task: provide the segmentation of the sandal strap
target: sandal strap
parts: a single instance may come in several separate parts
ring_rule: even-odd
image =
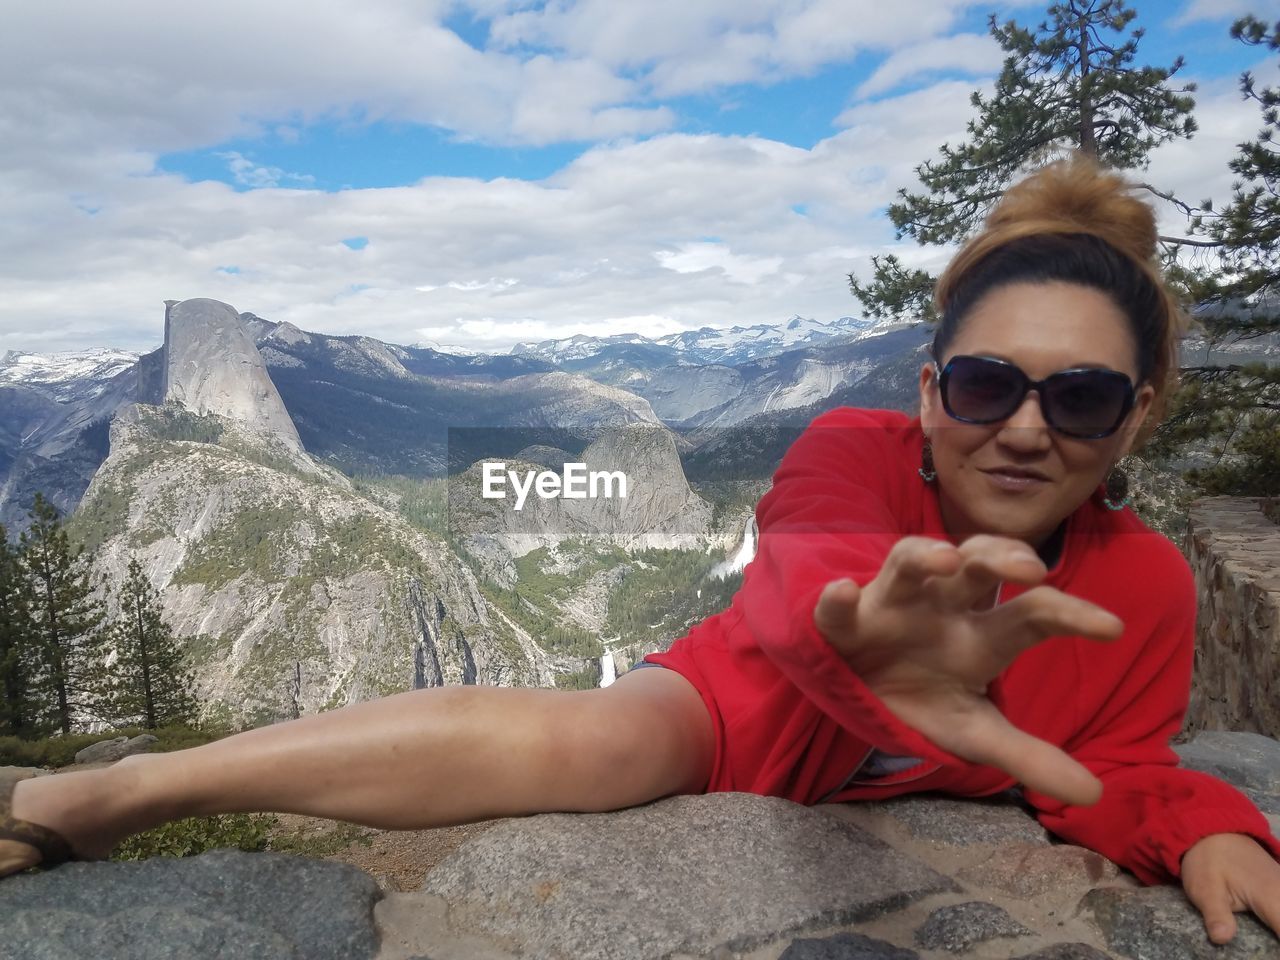
[[[12,796],[17,780],[11,780],[0,788],[0,839],[10,840],[33,846],[43,855],[38,867],[51,867],[76,858],[67,840],[51,828],[11,816]]]

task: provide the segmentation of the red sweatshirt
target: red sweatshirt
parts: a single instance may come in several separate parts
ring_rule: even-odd
[[[759,546],[729,607],[695,626],[666,652],[645,658],[682,673],[700,691],[717,731],[714,769],[706,791],[741,791],[780,796],[805,804],[884,798],[928,789],[972,797],[994,794],[1015,785],[1004,771],[953,756],[901,721],[873,694],[813,624],[813,609],[826,582],[849,576],[862,586],[875,577],[894,542],[910,534],[947,539],[934,487],[918,474],[923,437],[919,420],[897,412],[840,407],[816,417],[788,450],[756,510]],[[1186,559],[1168,539],[1148,529],[1130,510],[1110,511],[1101,504],[1101,490],[1069,517],[1063,546],[1044,583],[1097,604],[1125,621],[1124,635],[1109,644],[1072,636],[1052,637],[1024,653],[987,687],[990,699],[1015,726],[1061,747],[1100,778],[1105,788],[1100,803],[1087,807],[1068,805],[1029,789],[1022,793],[1046,828],[1068,841],[1096,850],[1152,885],[1180,876],[1180,856],[1203,836],[1230,831],[1250,835],[1280,860],[1280,844],[1248,797],[1211,775],[1180,768],[1168,740],[1179,730],[1188,704],[1194,645],[1195,587]],[[1005,583],[996,602],[1005,603],[1028,588]]]

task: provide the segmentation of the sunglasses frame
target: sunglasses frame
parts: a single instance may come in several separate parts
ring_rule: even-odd
[[[1136,395],[1134,384],[1127,376],[1119,371],[1095,367],[1076,367],[1058,371],[1040,380],[1032,380],[1018,365],[998,358],[975,355],[958,355],[950,358],[945,366],[940,367],[936,360],[933,361],[937,383],[945,412],[955,420],[973,424],[989,424],[998,422],[1012,416],[1022,404],[1031,390],[1036,390],[1042,416],[1049,427],[1060,434],[1075,439],[1101,439],[1112,435],[1119,429],[1134,406]],[[1044,387],[1051,382],[1061,382],[1062,378],[1070,378],[1081,374],[1102,375],[1122,379],[1127,389],[1120,412],[1111,427],[1101,433],[1081,434],[1064,429],[1054,422],[1051,404],[1046,408]],[[1012,371],[1020,378],[1021,384],[1016,403],[1002,416],[980,420],[957,415],[952,409],[948,395],[948,386],[953,366],[957,360],[975,360],[998,365]]]

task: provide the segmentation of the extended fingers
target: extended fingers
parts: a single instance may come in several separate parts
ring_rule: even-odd
[[[1013,600],[986,614],[989,641],[998,646],[1005,655],[1011,658],[1026,649],[1050,637],[1072,635],[1103,641],[1117,640],[1123,633],[1123,621],[1100,606],[1048,586],[1040,586],[1032,589]]]
[[[983,702],[963,717],[940,718],[937,730],[920,730],[940,745],[969,760],[1001,769],[1030,789],[1073,805],[1092,805],[1101,798],[1102,784],[1089,770],[1061,749],[1016,727],[990,702]]]
[[[841,654],[846,654],[854,638],[860,589],[852,579],[845,578],[828,582],[821,591],[813,612],[814,625]]]
[[[948,542],[925,537],[912,536],[903,538],[896,543],[886,558],[881,570],[881,577],[885,579],[885,600],[890,603],[904,603],[915,599],[919,594],[925,580],[931,576],[951,574],[958,570],[963,560],[958,550]]]
[[[988,608],[994,604],[998,585],[1005,580],[1025,584],[1038,583],[1047,573],[1046,567],[1029,545],[1016,539],[987,535],[977,535],[967,539],[958,549],[962,557],[961,566],[954,576],[937,578],[930,585],[948,609],[962,611]]]
[[[976,718],[968,735],[973,741],[969,759],[1001,769],[1031,790],[1077,806],[1090,806],[1102,799],[1102,782],[1065,751],[1014,726],[993,706]]]

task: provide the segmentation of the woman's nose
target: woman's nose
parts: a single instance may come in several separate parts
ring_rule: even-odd
[[[1018,408],[1005,420],[1000,432],[1001,441],[1020,449],[1034,450],[1049,446],[1049,427],[1043,415],[1038,390],[1030,390]]]

